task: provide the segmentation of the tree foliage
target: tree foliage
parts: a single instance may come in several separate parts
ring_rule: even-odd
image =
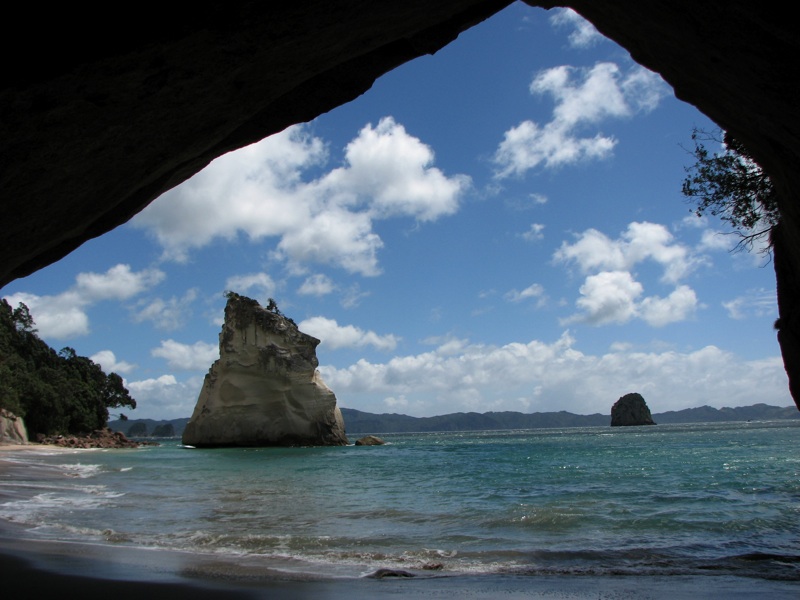
[[[769,177],[752,157],[746,148],[729,134],[719,131],[711,133],[694,128],[692,137],[695,147],[692,153],[696,160],[696,164],[686,168],[687,175],[682,185],[682,194],[697,204],[695,212],[699,217],[707,213],[718,217],[729,224],[742,239],[739,244],[749,248],[758,239],[768,234],[780,220],[775,189]],[[718,152],[714,152],[705,147],[710,142],[723,148]]]
[[[292,318],[288,317],[281,312],[275,300],[272,297],[268,298],[268,303],[266,309],[267,310],[285,319],[293,325],[296,326],[295,322]]]
[[[105,374],[99,365],[87,358],[79,356],[73,348],[66,347],[57,353],[38,337],[28,307],[21,303],[15,310],[4,300],[0,300],[0,406],[24,418],[29,433],[50,435],[87,433],[106,426],[110,408],[128,407],[134,409],[137,405],[127,390],[121,377],[115,373]]]

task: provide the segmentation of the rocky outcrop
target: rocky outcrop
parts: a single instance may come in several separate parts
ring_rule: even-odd
[[[104,428],[84,435],[65,435],[45,436],[41,434],[37,435],[36,443],[48,445],[53,445],[68,448],[81,449],[100,448],[104,449],[123,448],[137,448],[141,446],[152,445],[158,445],[151,442],[139,442],[128,439],[122,432],[115,432],[108,428]]]
[[[365,575],[364,577],[376,579],[393,578],[413,578],[417,576],[413,573],[406,570],[387,568],[380,568],[370,574]]]
[[[626,426],[655,425],[650,411],[643,397],[637,393],[629,393],[618,399],[611,409],[611,426]]]
[[[46,436],[42,434],[38,434],[35,439],[35,444],[52,445],[68,448],[80,449],[99,448],[107,449],[114,448],[135,448],[145,445],[154,445],[130,440],[121,432],[116,432],[107,427],[84,435],[60,435]],[[30,444],[28,434],[22,418],[16,416],[5,409],[0,409],[0,444]]]
[[[220,358],[214,363],[206,376],[195,410],[183,433],[183,444],[198,447],[323,445],[347,445],[344,422],[334,394],[323,382],[317,369],[318,363],[315,350],[320,340],[299,331],[295,323],[281,314],[275,306],[267,310],[250,298],[230,293],[225,309],[225,320],[220,336]]]
[[[355,443],[356,446],[367,446],[384,445],[385,441],[377,436],[371,435],[367,435],[357,440]]]
[[[6,64],[0,87],[0,193],[7,216],[0,223],[0,286],[55,262],[81,244],[127,221],[156,197],[196,173],[216,157],[321,114],[364,93],[380,75],[413,58],[438,50],[465,30],[510,4],[510,0],[454,0],[363,3],[355,0],[295,3],[230,0],[224,4],[199,0],[187,10],[165,12],[146,0],[127,13],[125,23],[97,28],[93,6],[49,6],[44,16],[36,3],[16,5],[12,34],[1,37],[5,56],[19,52],[19,39],[40,39],[36,52]],[[795,109],[800,85],[800,43],[791,2],[766,8],[754,0],[673,0],[666,2],[571,0],[564,2],[525,0],[534,7],[572,6],[600,30],[626,48],[637,62],[661,74],[680,98],[694,105],[743,143],[769,174],[778,191],[783,222],[778,293],[781,321],[780,342],[796,403],[800,406],[800,324],[797,295],[786,296],[800,278],[800,113]]]
[[[28,444],[28,434],[22,418],[17,416],[5,409],[0,409],[0,444]]]

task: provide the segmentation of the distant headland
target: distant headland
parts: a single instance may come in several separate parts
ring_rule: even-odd
[[[431,417],[415,417],[398,414],[375,414],[347,408],[341,408],[348,434],[370,434],[498,430],[557,428],[574,427],[610,426],[609,414],[578,415],[564,411],[554,412],[522,413],[518,412],[454,413]],[[800,419],[800,413],[795,406],[779,407],[758,403],[750,406],[718,409],[708,406],[654,414],[652,419],[659,424],[764,421]],[[172,434],[164,437],[180,437],[189,418],[170,420],[135,419],[110,421],[109,427],[132,437],[143,437],[156,436],[155,432]]]

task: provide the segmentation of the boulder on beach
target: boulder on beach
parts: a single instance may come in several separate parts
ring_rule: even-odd
[[[225,309],[225,320],[220,336],[220,358],[214,362],[206,377],[194,411],[183,433],[183,444],[198,447],[314,446],[347,444],[343,419],[334,394],[324,383],[317,369],[318,363],[315,350],[320,340],[300,331],[294,322],[280,313],[272,300],[266,309],[255,300],[230,292]]]
[[[643,397],[637,393],[629,393],[618,399],[612,407],[611,412],[611,426],[626,426],[655,425],[650,411]]]

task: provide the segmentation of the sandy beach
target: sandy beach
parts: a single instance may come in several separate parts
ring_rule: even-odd
[[[613,576],[573,575],[521,576],[500,574],[488,575],[449,575],[436,572],[411,578],[399,577],[373,578],[369,577],[323,578],[312,573],[301,574],[282,571],[261,556],[253,555],[239,557],[139,548],[108,543],[95,544],[36,539],[22,526],[0,521],[0,577],[6,589],[26,590],[25,597],[40,597],[71,592],[85,599],[114,597],[118,600],[140,598],[180,600],[213,598],[298,600],[307,599],[351,600],[381,598],[521,599],[653,599],[710,598],[729,599],[761,597],[795,599],[800,591],[798,583],[717,575],[713,573],[685,576]],[[76,452],[65,448],[33,444],[0,446],[0,473],[13,477],[13,470],[22,466],[4,460],[4,456],[28,452]]]
[[[0,459],[2,458],[2,454],[11,452],[22,451],[45,448],[57,448],[57,446],[51,446],[36,444],[12,444],[0,443]]]

